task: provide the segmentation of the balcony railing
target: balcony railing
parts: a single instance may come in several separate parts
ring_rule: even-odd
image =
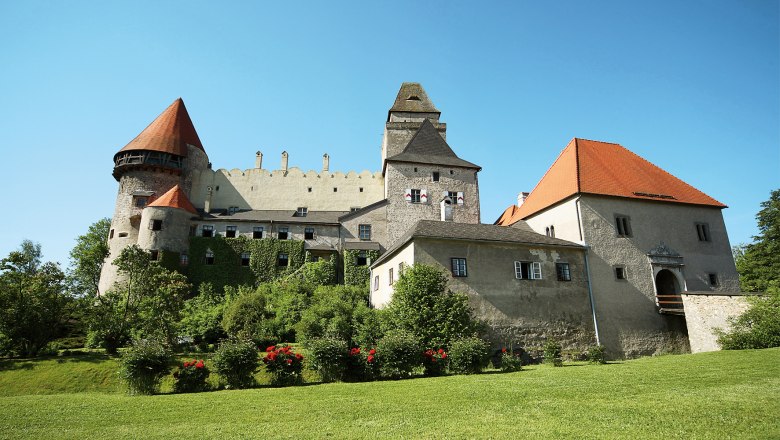
[[[682,296],[679,294],[657,294],[656,297],[659,308],[659,312],[665,314],[671,314],[684,315]]]

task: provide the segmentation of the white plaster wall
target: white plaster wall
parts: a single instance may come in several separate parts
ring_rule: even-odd
[[[727,332],[731,327],[729,320],[737,317],[746,311],[749,307],[747,297],[742,295],[722,295],[684,294],[683,298],[689,339],[692,353],[721,350],[721,346],[717,342],[716,328]]]
[[[172,252],[186,253],[189,248],[189,228],[193,214],[185,210],[171,207],[146,207],[143,211],[140,224],[138,244],[142,249],[149,250],[171,251]],[[158,231],[149,230],[149,224],[150,220],[162,220],[162,229]]]
[[[312,211],[348,211],[354,207],[363,207],[380,200],[384,197],[384,184],[381,173],[365,171],[358,173],[352,171],[345,174],[340,172],[304,172],[294,166],[287,171],[259,169],[204,170],[194,177],[191,201],[198,208],[203,208],[209,195],[208,188],[211,187],[210,210],[226,209],[234,205],[242,209],[269,210],[294,210],[298,207],[306,207]]]
[[[545,236],[547,227],[551,226],[555,226],[555,237],[569,241],[582,244],[583,240],[580,234],[579,223],[577,211],[577,196],[539,213],[528,219],[526,222],[534,231]]]
[[[391,258],[375,268],[371,270],[370,287],[371,291],[370,300],[372,306],[378,308],[382,308],[388,304],[392,298],[394,287],[389,284],[389,269],[393,267],[394,281],[397,281],[400,275],[399,270],[399,264],[403,263],[407,268],[414,264],[415,260],[415,246],[413,242],[409,242],[403,247]],[[379,278],[378,290],[374,290],[374,280],[377,275]]]

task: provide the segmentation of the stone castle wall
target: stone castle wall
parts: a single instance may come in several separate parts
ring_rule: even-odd
[[[716,328],[727,332],[730,328],[730,319],[738,317],[750,307],[746,295],[733,295],[699,292],[691,292],[682,295],[686,317],[689,341],[692,353],[721,350],[721,346],[717,342]]]

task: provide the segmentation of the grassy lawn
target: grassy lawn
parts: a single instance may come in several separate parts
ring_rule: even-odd
[[[572,365],[562,368],[532,366],[518,373],[432,378],[352,384],[317,384],[288,388],[267,388],[182,395],[134,397],[123,394],[115,376],[116,361],[98,355],[37,361],[2,361],[0,372],[0,438],[202,438],[387,438],[537,438],[780,438],[780,349],[763,350],[655,357],[604,365]]]

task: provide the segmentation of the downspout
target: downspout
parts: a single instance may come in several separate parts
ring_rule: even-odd
[[[588,254],[589,254],[590,248],[584,241],[582,220],[580,204],[580,197],[578,197],[576,201],[577,212],[580,237],[585,247],[585,265],[589,299],[590,303],[594,328],[596,342],[597,346],[601,345],[598,325],[592,288],[591,276],[590,274]]]

